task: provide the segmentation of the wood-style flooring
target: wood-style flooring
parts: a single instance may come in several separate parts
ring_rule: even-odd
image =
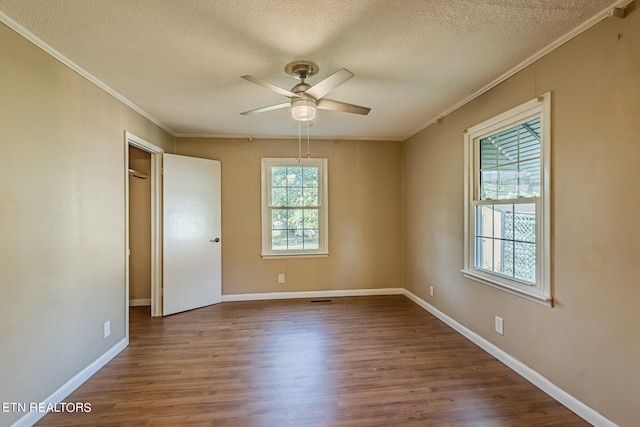
[[[39,422],[38,426],[296,426],[586,426],[590,425],[449,327],[403,296],[333,298],[333,302],[311,302],[307,300],[291,300],[224,303],[163,318],[150,318],[147,307],[131,308],[129,346],[67,398],[64,402],[90,402],[91,413],[50,413]]]

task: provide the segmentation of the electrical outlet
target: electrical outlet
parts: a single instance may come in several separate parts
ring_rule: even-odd
[[[285,282],[285,274],[283,273],[279,273],[278,276],[278,283],[280,284],[284,284]]]
[[[495,332],[501,335],[505,334],[504,333],[504,328],[503,330],[504,324],[503,318],[500,317],[496,315],[495,318]]]
[[[110,321],[106,321],[103,326],[103,332],[104,338],[107,338],[110,334]]]
[[[433,286],[429,286],[429,294],[432,298],[434,295],[434,288]]]

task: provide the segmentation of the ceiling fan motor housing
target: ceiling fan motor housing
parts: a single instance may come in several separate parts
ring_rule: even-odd
[[[309,98],[313,98],[310,96],[305,94],[305,92],[311,87],[308,83],[301,82],[294,86],[291,90],[291,92],[296,94],[302,97],[306,96]]]

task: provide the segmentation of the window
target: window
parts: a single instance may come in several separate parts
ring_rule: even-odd
[[[327,159],[304,159],[262,158],[262,256],[273,256],[328,255]]]
[[[550,260],[550,92],[471,128],[465,134],[466,175],[465,182],[465,263],[463,273],[467,277],[546,304],[551,305]]]

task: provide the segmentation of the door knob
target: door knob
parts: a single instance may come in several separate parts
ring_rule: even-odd
[[[216,237],[216,238],[209,241],[211,242],[213,243],[214,242],[216,243],[220,241],[220,238]]]

